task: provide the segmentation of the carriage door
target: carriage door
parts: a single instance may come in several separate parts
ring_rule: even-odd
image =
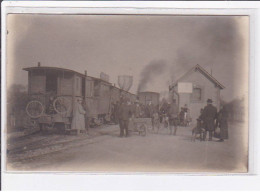
[[[46,73],[46,93],[49,94],[53,95],[57,95],[57,90],[58,76],[57,72],[52,72],[50,71]]]

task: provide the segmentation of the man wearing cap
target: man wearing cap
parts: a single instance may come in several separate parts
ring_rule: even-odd
[[[206,131],[203,138],[205,141],[207,134],[207,130],[209,133],[209,141],[212,141],[212,134],[215,129],[215,121],[217,118],[217,108],[211,104],[214,102],[210,99],[207,100],[207,105],[203,110],[201,117],[203,121],[204,125],[204,127]]]

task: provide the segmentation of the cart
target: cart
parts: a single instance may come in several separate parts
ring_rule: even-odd
[[[133,123],[133,127],[134,125],[133,130],[134,132],[138,132],[138,134],[142,136],[146,136],[148,126],[147,128],[147,125],[151,125],[151,118],[134,118],[132,119]]]

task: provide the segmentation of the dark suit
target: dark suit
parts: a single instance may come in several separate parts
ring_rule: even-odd
[[[176,135],[178,123],[178,108],[176,104],[174,103],[172,103],[169,108],[168,111],[169,122],[170,134],[172,134],[172,126],[174,126],[174,131],[173,135]]]
[[[212,105],[213,104],[208,104],[204,109],[202,113],[201,117],[203,121],[205,130],[208,131],[209,131],[209,140],[212,140],[212,134],[215,129],[215,121],[217,118],[217,108]],[[206,136],[206,132],[204,138],[205,141]]]
[[[132,113],[132,107],[129,105],[123,103],[123,104],[120,105],[118,113],[119,113],[119,120],[120,132],[120,136],[121,138],[124,134],[125,132],[125,136],[128,136],[128,131],[129,119]]]

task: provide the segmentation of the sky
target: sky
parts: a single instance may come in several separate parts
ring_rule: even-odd
[[[197,64],[203,67],[215,77],[226,88],[220,92],[222,99],[228,101],[246,95],[248,91],[249,41],[249,17],[245,16],[184,16],[162,15],[58,15],[21,14],[10,14],[7,18],[7,79],[7,85],[20,84],[27,85],[27,72],[21,68],[36,66],[39,61],[42,66],[49,66],[67,68],[83,73],[86,69],[90,76],[99,77],[101,71],[110,76],[110,82],[117,84],[118,75],[133,75],[133,84],[129,92],[137,93],[138,88],[144,91],[165,92],[171,83]],[[147,84],[140,84],[144,80],[148,79]]]

